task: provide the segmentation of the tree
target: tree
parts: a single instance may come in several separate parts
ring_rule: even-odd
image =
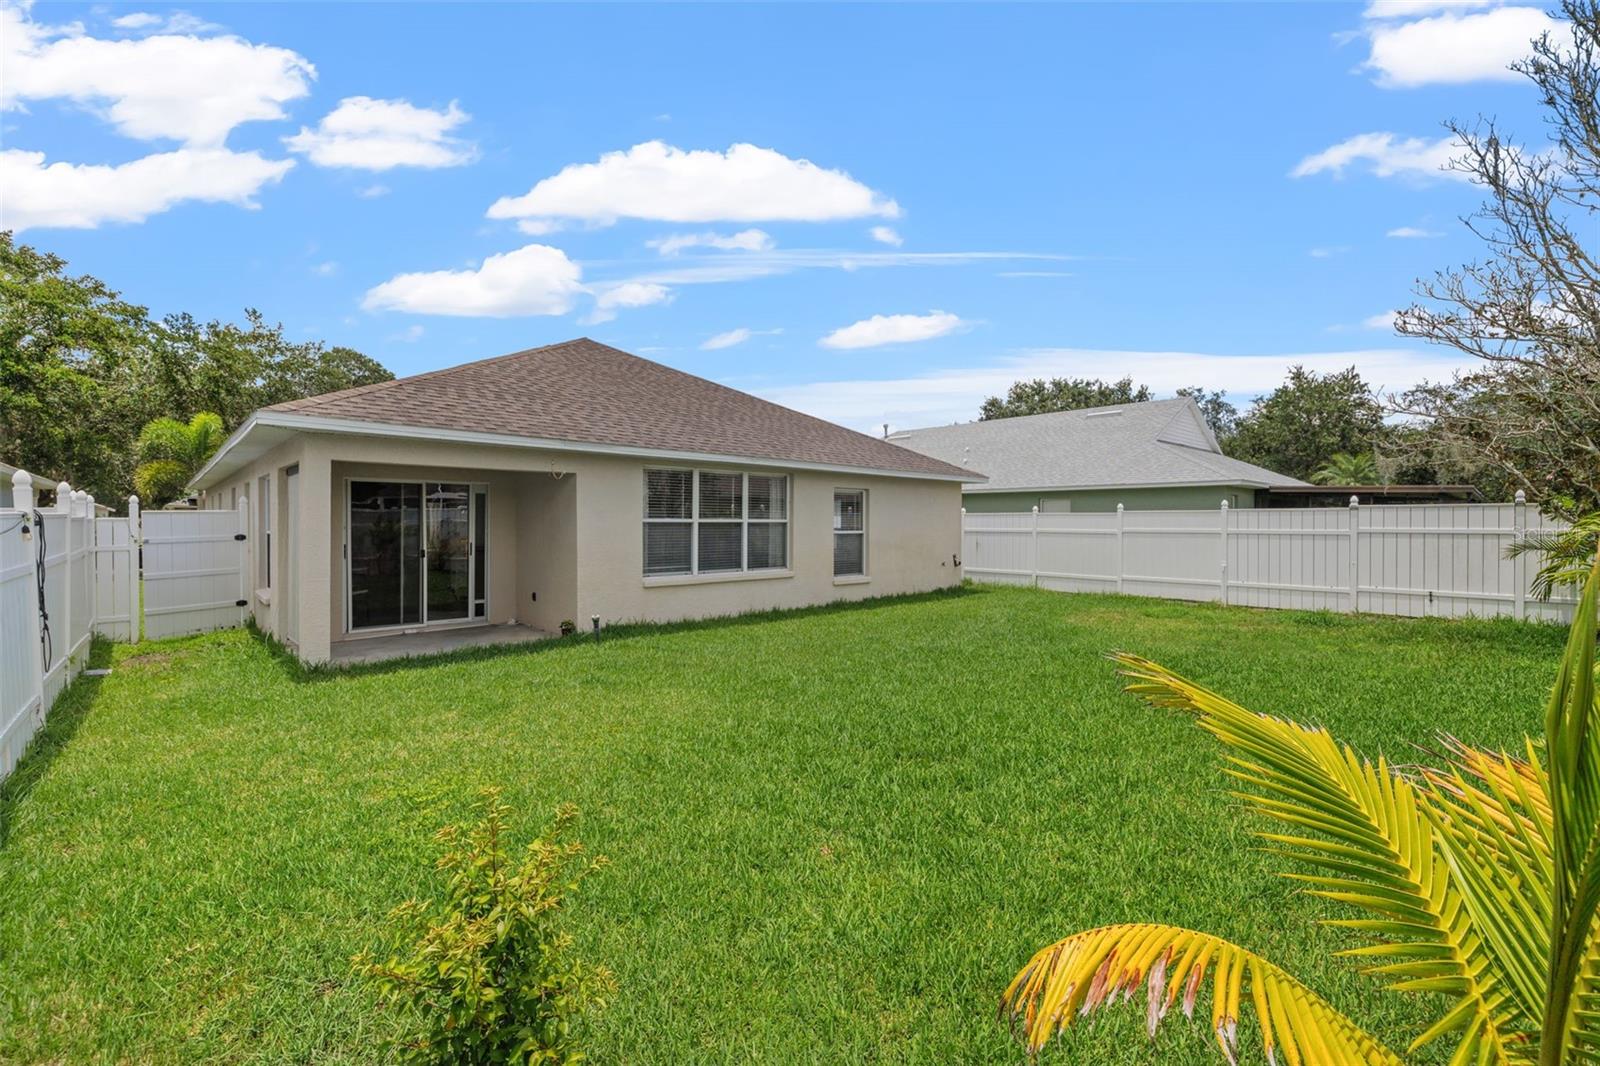
[[[256,409],[289,400],[392,379],[393,374],[367,356],[346,347],[327,348],[321,341],[294,342],[285,338],[282,323],[269,325],[257,309],[247,309],[245,326],[213,320],[202,324],[188,314],[169,315],[153,330],[152,363],[168,412],[213,411],[220,415],[226,428],[232,430]]]
[[[1391,400],[1395,409],[1425,421],[1432,437],[1504,475],[1543,504],[1567,496],[1582,510],[1600,509],[1600,262],[1593,244],[1600,225],[1600,123],[1600,1],[1563,0],[1572,38],[1559,40],[1547,35],[1534,42],[1532,57],[1512,67],[1533,82],[1546,109],[1551,148],[1537,152],[1510,143],[1493,121],[1447,123],[1464,152],[1451,166],[1485,189],[1488,200],[1465,224],[1487,245],[1487,259],[1441,272],[1416,287],[1420,302],[1397,315],[1399,333],[1450,347],[1478,359],[1478,367],[1447,382],[1424,383]]]
[[[1059,378],[1018,381],[1011,386],[1005,398],[991,397],[985,399],[981,407],[980,420],[987,420],[1148,401],[1153,397],[1148,386],[1135,386],[1128,376],[1118,381],[1109,383],[1096,379],[1073,379]]]
[[[1157,707],[1184,711],[1228,749],[1230,784],[1272,831],[1261,834],[1271,851],[1297,867],[1288,877],[1346,912],[1328,920],[1368,942],[1342,954],[1362,958],[1369,974],[1394,990],[1427,995],[1436,1019],[1412,1044],[1412,1051],[1444,1039],[1453,1043],[1452,1063],[1556,1066],[1590,1060],[1600,1038],[1600,1019],[1591,1008],[1600,982],[1600,853],[1594,844],[1600,832],[1600,744],[1600,701],[1596,694],[1596,616],[1600,598],[1600,565],[1591,566],[1545,711],[1542,746],[1530,740],[1514,756],[1441,738],[1446,765],[1402,768],[1364,758],[1323,729],[1250,711],[1147,660],[1118,654],[1131,691]],[[1215,936],[1169,925],[1123,923],[1076,933],[1038,951],[1004,991],[1000,1007],[1022,1030],[1029,1053],[1094,1011],[1145,990],[1150,1036],[1174,1004],[1188,1017],[1209,990],[1211,1028],[1228,1061],[1236,1061],[1240,1022],[1251,1009],[1269,1062],[1281,1047],[1288,1062],[1400,1064],[1402,1059],[1306,985],[1260,955]]]
[[[1337,452],[1312,474],[1309,480],[1314,484],[1336,486],[1370,485],[1379,482],[1379,469],[1371,453],[1352,454],[1347,452]]]
[[[213,321],[202,325],[183,313],[152,323],[145,308],[128,302],[99,278],[69,276],[64,259],[15,242],[10,233],[0,233],[0,458],[50,479],[64,478],[109,503],[133,490],[139,428],[162,415],[183,420],[202,410],[221,416],[224,431],[234,429],[255,408],[315,394],[393,378],[380,364],[353,349],[286,340],[281,324],[269,325],[258,310],[247,310],[245,326]]]
[[[62,478],[106,501],[125,494],[131,478],[134,434],[152,410],[143,366],[148,327],[147,310],[124,300],[105,283],[91,276],[70,277],[62,258],[15,243],[9,231],[0,233],[0,458],[48,478]]]
[[[186,423],[166,416],[145,424],[138,437],[137,450],[140,463],[134,474],[135,488],[145,506],[158,507],[179,498],[190,480],[221,445],[226,436],[221,418],[214,413],[202,412]]]
[[[1229,455],[1295,478],[1307,479],[1335,453],[1368,453],[1386,436],[1383,409],[1355,368],[1320,375],[1297,365],[1292,367],[1285,382],[1268,395],[1259,398],[1239,422],[1225,449]]]
[[[1204,387],[1179,388],[1176,393],[1179,397],[1188,397],[1195,400],[1207,424],[1219,442],[1226,440],[1236,431],[1239,417],[1236,407],[1226,400],[1226,391],[1207,391]]]

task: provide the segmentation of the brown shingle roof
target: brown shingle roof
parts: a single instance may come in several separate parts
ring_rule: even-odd
[[[849,467],[971,479],[973,472],[584,338],[417,375],[283,403],[264,410],[325,418],[477,432],[538,439]]]

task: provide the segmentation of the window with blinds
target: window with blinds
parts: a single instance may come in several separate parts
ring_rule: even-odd
[[[645,510],[644,531],[644,576],[715,574],[788,568],[789,478],[784,475],[678,469],[647,469],[644,473]]]
[[[834,576],[865,576],[865,533],[866,523],[864,490],[835,490],[833,498],[834,561]]]

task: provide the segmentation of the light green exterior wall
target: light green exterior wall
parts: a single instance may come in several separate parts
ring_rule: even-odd
[[[1113,512],[1120,501],[1126,510],[1207,510],[1217,508],[1225,498],[1231,508],[1253,508],[1255,493],[1253,489],[1239,486],[1175,486],[1165,488],[1080,490],[1076,491],[1040,492],[963,493],[963,506],[971,513],[1028,512],[1036,505],[1043,511],[1062,510],[1061,501],[1070,501],[1072,513]]]

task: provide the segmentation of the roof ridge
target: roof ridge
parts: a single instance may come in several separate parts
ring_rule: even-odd
[[[746,401],[752,400],[768,408],[782,412],[788,416],[797,416],[832,430],[841,430],[869,441],[875,445],[884,444],[923,458],[932,458],[912,449],[904,448],[892,442],[793,408],[787,407],[751,393],[728,386],[709,378],[701,377],[660,362],[587,338],[579,339],[634,360],[659,367],[673,374],[708,384],[721,391],[737,396]],[[962,473],[971,473],[962,469]]]
[[[538,346],[442,368],[303,398],[269,406],[266,410],[282,409],[301,410],[358,395],[365,395],[424,380],[448,376],[459,372],[540,352],[584,342],[597,343],[586,337],[578,337],[547,345]]]
[[[894,435],[919,433],[943,430],[964,426],[973,426],[986,423],[1022,423],[1036,419],[1075,415],[1084,415],[1115,410],[1143,409],[1158,405],[1165,405],[1189,399],[1177,396],[1164,398],[1053,411],[1037,412],[1031,414],[989,419],[980,417],[973,420],[899,430],[894,431]]]

